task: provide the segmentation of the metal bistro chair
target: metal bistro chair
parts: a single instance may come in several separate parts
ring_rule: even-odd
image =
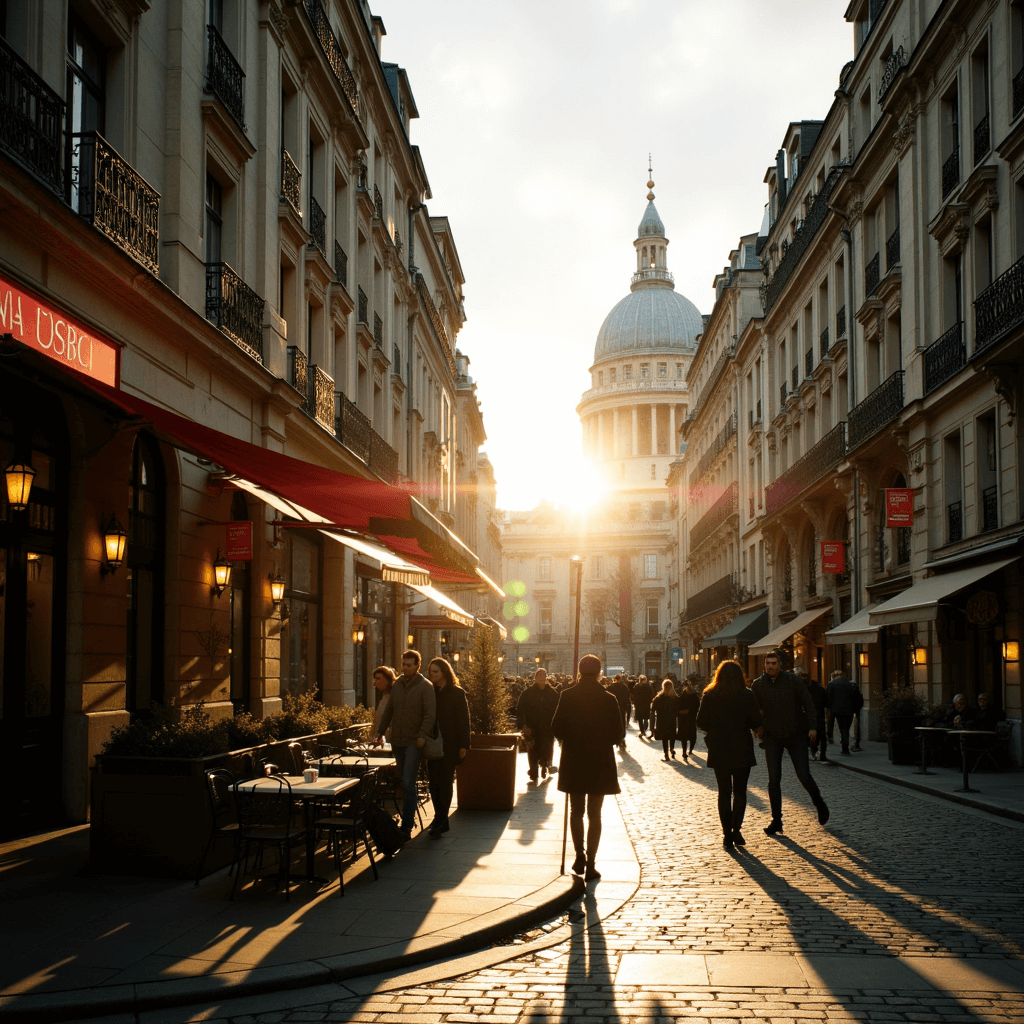
[[[211,819],[211,832],[197,868],[195,886],[198,887],[207,858],[217,838],[231,838],[235,847],[230,871],[233,871],[237,858],[240,830],[236,815],[236,807],[232,798],[233,774],[226,769],[208,769],[203,773]]]
[[[996,723],[995,737],[964,737],[973,740],[980,740],[980,742],[970,743],[967,748],[969,756],[975,759],[971,772],[976,772],[983,765],[997,771],[1003,770],[1009,760],[1009,746],[1014,722],[1004,721]]]
[[[278,882],[284,876],[286,900],[290,900],[290,873],[291,847],[306,838],[306,830],[295,826],[293,820],[294,802],[289,781],[279,774],[252,780],[252,789],[243,790],[235,789],[236,806],[238,811],[239,835],[235,861],[237,867],[229,899],[234,899],[238,878],[248,861],[250,847],[254,842],[258,848],[257,864],[262,864],[264,846],[272,845],[277,848],[279,857]]]
[[[369,859],[375,881],[379,878],[366,821],[366,809],[376,799],[378,784],[377,769],[371,769],[362,775],[358,786],[353,788],[350,798],[340,814],[317,819],[316,830],[328,833],[329,843],[333,845],[335,861],[339,878],[339,895],[344,897],[344,882],[341,855],[342,836],[349,835],[352,842],[352,863],[357,859],[360,838]]]

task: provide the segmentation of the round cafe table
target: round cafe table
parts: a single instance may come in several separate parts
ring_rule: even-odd
[[[969,787],[968,774],[968,757],[965,737],[973,735],[996,736],[995,730],[954,729],[949,731],[949,735],[960,736],[963,778],[963,787],[955,791],[966,793],[976,793],[981,791]]]
[[[930,726],[919,726],[914,728],[920,735],[920,756],[921,754],[920,766],[914,774],[933,775],[937,773],[930,772],[927,768],[927,753],[926,746],[928,737],[927,733],[939,733],[946,734],[950,731],[944,727]]]

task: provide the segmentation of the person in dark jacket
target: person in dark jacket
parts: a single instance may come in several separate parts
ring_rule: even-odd
[[[683,684],[679,698],[678,721],[677,730],[680,741],[683,760],[688,762],[688,753],[693,751],[696,741],[696,717],[699,709],[700,698],[689,682]]]
[[[1006,712],[993,706],[988,693],[982,692],[977,695],[977,708],[968,708],[965,714],[968,728],[978,730],[996,731],[998,723],[1006,720]]]
[[[833,720],[839,725],[842,754],[850,756],[850,729],[853,717],[860,709],[863,704],[863,698],[859,688],[838,669],[832,672],[826,691],[826,706]]]
[[[755,679],[751,687],[760,707],[763,724],[757,735],[763,738],[769,779],[768,788],[772,819],[764,831],[768,836],[783,832],[781,783],[782,755],[787,750],[798,779],[810,795],[818,814],[818,822],[823,825],[829,820],[830,812],[810,772],[807,740],[815,742],[817,731],[813,726],[804,732],[807,723],[815,723],[815,709],[807,688],[793,672],[782,670],[781,654],[776,650],[764,655],[764,673]]]
[[[662,741],[663,749],[663,760],[668,761],[675,758],[674,745],[676,737],[677,721],[679,706],[679,699],[675,692],[671,679],[666,678],[663,682],[661,691],[653,700],[651,708],[654,724],[654,738]]]
[[[559,698],[558,692],[548,683],[546,669],[537,668],[533,684],[524,690],[517,705],[516,714],[528,744],[528,774],[531,781],[537,781],[539,767],[544,778],[548,775],[552,759],[554,736],[551,730],[551,723]]]
[[[654,695],[653,687],[645,675],[641,675],[638,681],[631,691],[631,695],[640,737],[643,737],[650,732],[651,703]]]
[[[813,703],[815,714],[808,726],[810,728],[812,722],[817,734],[815,741],[809,741],[809,747],[812,757],[817,758],[824,763],[830,763],[827,757],[826,714],[826,689],[807,675],[801,675],[801,679],[807,687]]]
[[[444,658],[436,658],[428,664],[427,674],[435,691],[436,707],[436,718],[443,744],[443,757],[427,761],[428,782],[434,813],[434,819],[429,829],[430,839],[438,839],[449,830],[449,812],[453,794],[455,770],[464,760],[470,745],[470,718],[467,694],[460,685],[450,664]]]
[[[614,747],[622,741],[623,723],[617,701],[599,682],[601,663],[595,655],[586,655],[579,661],[579,682],[562,693],[552,723],[552,732],[562,744],[557,789],[568,794],[570,809],[570,828],[575,854],[572,871],[589,879],[601,878],[595,864],[602,828],[601,817],[604,795],[619,793]],[[584,811],[587,817],[586,837],[584,842]]]
[[[607,687],[607,691],[614,696],[618,704],[623,721],[622,739],[619,745],[621,749],[625,750],[625,732],[629,717],[631,702],[631,694],[628,686],[621,674],[617,674],[611,684]]]
[[[741,830],[747,802],[747,783],[751,767],[756,763],[751,733],[763,725],[757,699],[747,687],[741,666],[736,661],[728,660],[719,664],[713,680],[703,693],[695,724],[704,732],[708,749],[708,764],[714,771],[718,786],[718,810],[723,833],[723,844],[726,849],[733,849],[735,845],[746,845]]]

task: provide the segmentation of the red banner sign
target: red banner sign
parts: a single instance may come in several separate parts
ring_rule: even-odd
[[[228,561],[251,561],[253,557],[253,534],[251,521],[239,521],[226,523],[226,552],[225,556]]]
[[[0,333],[9,333],[17,340],[62,365],[76,370],[115,388],[119,387],[119,347],[112,342],[96,334],[82,323],[0,276]]]
[[[886,493],[886,527],[905,527],[913,524],[913,489],[907,488],[887,488]]]
[[[845,541],[821,541],[821,556],[822,572],[827,573],[843,573],[845,569]]]

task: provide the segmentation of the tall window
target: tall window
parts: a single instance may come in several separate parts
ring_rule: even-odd
[[[544,600],[539,603],[539,629],[541,641],[550,639],[552,628],[552,602],[549,600]]]
[[[548,557],[541,557],[539,560],[539,580],[552,580],[552,572],[551,559]]]
[[[105,131],[105,85],[106,53],[97,40],[78,19],[71,15],[68,22],[67,85],[69,130],[66,138],[67,154],[69,201],[74,210],[87,213],[81,204],[88,201],[92,191],[92,147],[90,140],[82,138],[89,133]]]
[[[291,531],[285,536],[286,587],[281,626],[281,690],[295,695],[318,692],[320,688],[320,601],[321,547],[314,539],[297,535],[300,531]]]
[[[600,579],[602,576],[603,567],[602,566],[602,558],[599,556],[593,556],[592,563],[592,571],[595,579]]]
[[[656,554],[644,554],[644,579],[658,579],[658,560]]]
[[[223,197],[221,184],[208,172],[206,179],[206,197],[205,212],[206,234],[206,264],[219,264],[222,260]]]
[[[943,439],[943,480],[947,519],[946,539],[950,544],[961,540],[963,536],[962,469],[960,431],[956,431]]]
[[[659,603],[657,599],[648,599],[646,606],[646,637],[651,639],[660,637],[660,618]]]

